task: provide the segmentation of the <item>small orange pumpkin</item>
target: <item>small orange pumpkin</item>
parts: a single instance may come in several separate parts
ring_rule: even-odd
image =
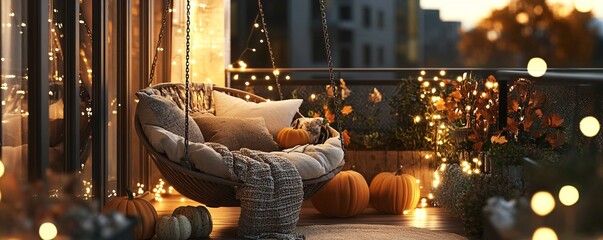
[[[286,127],[279,131],[278,135],[276,140],[280,147],[285,148],[290,148],[298,145],[302,145],[310,143],[310,138],[309,134],[306,130],[302,129],[295,129],[291,127]]]
[[[311,200],[315,208],[324,215],[331,217],[349,217],[357,215],[363,212],[368,205],[369,201],[369,188],[367,182],[361,174],[352,170],[347,171],[342,171],[336,176],[320,191],[313,196]]]
[[[400,169],[394,173],[390,172],[383,172],[375,176],[370,186],[370,204],[376,209],[383,212],[395,214],[401,214],[405,211],[411,211],[415,209],[420,199],[420,189],[415,177],[408,174],[402,174],[402,166]]]
[[[123,213],[128,216],[137,218],[137,225],[135,231],[135,239],[151,239],[155,234],[155,225],[158,218],[157,212],[151,203],[141,198],[134,198],[133,194],[129,187],[126,189],[128,196],[126,197],[118,197],[113,199],[107,203],[104,209],[105,212],[116,211]]]

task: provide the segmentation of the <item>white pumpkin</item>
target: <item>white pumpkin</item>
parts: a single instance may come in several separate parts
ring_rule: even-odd
[[[165,215],[158,219],[155,227],[156,237],[159,240],[184,240],[189,238],[191,234],[191,225],[189,220],[185,216],[181,215]]]
[[[173,214],[186,216],[190,222],[192,230],[190,238],[194,239],[203,238],[207,238],[211,234],[213,226],[211,215],[208,210],[208,209],[203,206],[183,206],[175,209]]]

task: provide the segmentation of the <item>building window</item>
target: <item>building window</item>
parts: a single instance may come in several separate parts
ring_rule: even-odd
[[[353,33],[351,30],[341,29],[343,30],[339,30],[338,37],[338,42],[343,43],[353,43]]]
[[[377,18],[378,17],[377,21],[378,21],[377,23],[379,28],[382,29],[384,26],[384,11],[381,10],[379,11],[378,12]]]
[[[352,20],[352,10],[350,5],[343,5],[339,7],[339,19],[342,20]]]
[[[352,66],[352,53],[350,49],[348,48],[341,48],[340,53],[340,63],[341,67],[346,68],[351,68]]]
[[[385,64],[384,63],[384,48],[382,47],[378,47],[377,54],[377,61],[379,65]]]
[[[366,67],[370,66],[372,61],[371,58],[371,46],[367,44],[365,44],[363,48],[363,54],[364,64]]]
[[[371,26],[371,9],[367,6],[366,5],[363,9],[363,18],[364,26],[368,28]]]

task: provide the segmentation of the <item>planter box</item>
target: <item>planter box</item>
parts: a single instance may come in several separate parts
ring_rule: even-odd
[[[345,155],[345,162],[344,170],[351,170],[353,165],[355,170],[363,175],[369,185],[374,177],[381,172],[394,172],[398,169],[400,165],[404,166],[404,173],[409,174],[420,180],[420,185],[422,186],[421,193],[421,197],[427,197],[432,188],[433,174],[435,170],[430,167],[431,159],[425,159],[426,154],[434,154],[430,151],[365,151],[346,150]]]

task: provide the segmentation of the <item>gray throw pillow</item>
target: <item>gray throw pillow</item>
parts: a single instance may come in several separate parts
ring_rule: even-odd
[[[150,95],[145,92],[139,92],[135,94],[138,96],[139,102],[137,106],[136,113],[140,120],[141,124],[157,126],[161,127],[179,136],[184,137],[185,130],[185,113],[173,102],[159,95]],[[193,142],[197,142],[201,143],[205,142],[201,131],[193,119],[189,115],[189,140]]]
[[[225,145],[230,150],[237,150],[243,148],[245,148],[267,152],[278,150],[278,145],[273,139],[266,126],[263,118],[244,118],[222,117],[217,116],[215,117],[200,117],[194,118],[197,124],[206,138],[208,142],[215,142]]]

